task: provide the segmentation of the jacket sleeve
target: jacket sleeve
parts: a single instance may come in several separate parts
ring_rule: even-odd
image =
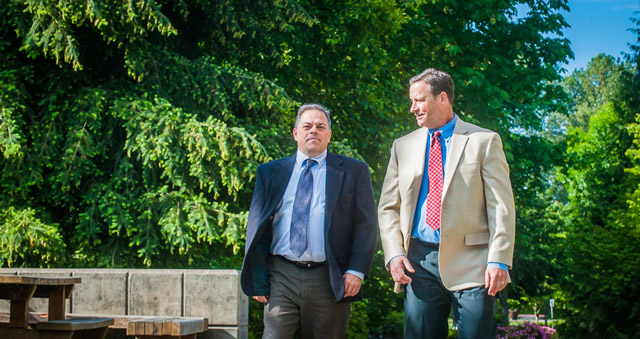
[[[375,202],[369,170],[367,165],[362,162],[355,188],[354,197],[355,201],[354,220],[354,238],[348,268],[352,270],[360,272],[367,276],[369,275],[377,242],[377,219]]]
[[[515,237],[515,206],[509,174],[509,170],[505,155],[502,148],[502,143],[498,134],[494,134],[490,140],[484,157],[482,168],[482,177],[483,181],[489,231],[490,235],[489,244],[488,262],[495,262],[504,264],[511,268],[513,256]]]
[[[397,149],[397,145],[395,141],[391,150],[391,154],[379,201],[378,212],[378,218],[381,240],[385,258],[385,265],[389,270],[388,263],[394,257],[400,255],[405,255],[402,231],[401,232],[400,218],[401,198],[399,188]]]
[[[266,262],[269,252],[271,229],[270,218],[265,219],[264,214],[265,198],[267,195],[267,190],[265,179],[264,166],[260,166],[257,171],[256,178],[256,182],[250,207],[247,228],[245,251],[245,257],[242,270],[242,277],[241,281],[243,291],[250,296],[269,296],[269,291],[268,271]]]

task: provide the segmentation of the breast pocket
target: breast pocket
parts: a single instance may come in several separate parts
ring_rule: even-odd
[[[478,162],[474,162],[472,163],[465,163],[460,165],[459,170],[460,174],[464,176],[472,176],[479,175],[480,173],[480,167]]]

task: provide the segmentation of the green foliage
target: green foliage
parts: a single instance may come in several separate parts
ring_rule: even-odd
[[[369,338],[369,331],[367,326],[368,320],[367,312],[365,303],[360,301],[352,303],[350,316],[346,336],[346,338],[353,339],[365,339]]]
[[[265,146],[272,123],[289,122],[296,102],[290,99],[281,87],[257,73],[217,58],[213,51],[243,39],[244,31],[287,31],[292,23],[312,23],[297,4],[278,3],[274,8],[262,3],[255,5],[269,9],[270,17],[255,16],[248,22],[239,17],[220,17],[218,12],[206,10],[212,3],[184,2],[161,4],[151,1],[132,3],[117,1],[85,4],[62,2],[21,2],[7,1],[0,12],[2,34],[10,38],[1,47],[9,52],[0,74],[0,147],[5,159],[0,165],[2,180],[2,198],[5,205],[37,210],[42,224],[59,230],[62,241],[49,243],[51,253],[69,253],[59,259],[43,261],[26,255],[3,261],[1,265],[144,266],[238,267],[252,179],[257,166],[271,159]],[[184,25],[192,13],[199,20],[221,23],[195,36],[180,35],[176,27]],[[229,41],[221,36],[214,45],[197,42],[186,49],[183,43],[194,43],[193,38],[204,40],[221,32],[234,32]],[[41,59],[42,55],[53,58],[58,66]],[[227,10],[235,12],[234,3],[226,2]],[[240,6],[239,14],[250,12],[249,8]],[[268,58],[278,64],[278,54]],[[244,124],[255,117],[255,125]],[[206,19],[197,13],[209,13]]]
[[[29,262],[40,262],[47,266],[55,265],[56,263],[60,262],[65,253],[62,250],[65,246],[57,226],[44,223],[36,216],[36,212],[29,208],[17,210],[12,206],[0,211],[0,260],[10,266],[16,263]]]
[[[403,294],[395,294],[393,291],[393,281],[390,274],[385,268],[384,257],[380,244],[379,249],[375,254],[370,278],[364,281],[363,288],[364,301],[360,302],[362,306],[367,312],[367,322],[368,334],[371,337],[384,338],[395,338],[402,337],[403,333],[404,314],[403,309]]]
[[[568,125],[574,127],[586,130],[588,127],[590,117],[607,102],[622,102],[628,100],[629,90],[620,84],[630,81],[630,65],[622,63],[611,56],[603,54],[599,54],[590,61],[585,69],[579,69],[564,79],[563,85],[571,97],[570,108],[574,114],[568,115]]]
[[[25,155],[21,146],[23,137],[20,133],[24,124],[23,117],[28,111],[28,94],[24,87],[24,83],[19,81],[19,69],[4,68],[8,65],[2,65],[0,72],[0,149],[5,159],[18,159]]]
[[[627,216],[634,212],[629,210],[628,200],[638,188],[638,178],[627,175],[625,169],[630,168],[630,160],[624,155],[632,143],[628,130],[628,108],[609,103],[605,105],[590,118],[588,130],[571,129],[569,134],[566,167],[560,177],[567,189],[569,201],[565,221],[563,254],[567,261],[563,268],[564,275],[560,285],[567,297],[562,308],[573,335],[593,335],[611,337],[616,336],[621,337],[632,336],[640,330],[634,320],[640,310],[639,297],[635,282],[640,276],[640,259],[636,256],[640,249],[640,239],[636,223],[632,224]]]

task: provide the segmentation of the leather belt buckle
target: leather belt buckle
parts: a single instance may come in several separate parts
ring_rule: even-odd
[[[295,261],[285,258],[284,256],[276,255],[276,257],[277,257],[284,261],[295,265],[296,267],[306,269],[310,269],[320,267],[324,265],[324,262],[303,261]]]
[[[309,269],[319,267],[323,265],[325,263],[321,262],[310,262],[312,261],[305,262],[299,261],[295,261],[295,265],[300,268]]]

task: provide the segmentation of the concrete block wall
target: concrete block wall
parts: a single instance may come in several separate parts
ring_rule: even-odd
[[[209,319],[209,332],[197,337],[209,339],[248,338],[248,299],[242,292],[240,286],[240,272],[236,270],[190,270],[168,269],[62,269],[0,268],[0,274],[11,274],[49,276],[72,276],[82,278],[82,283],[76,285],[67,305],[67,313],[98,315],[141,315],[164,316],[205,317]],[[34,312],[47,312],[47,300],[35,298],[30,303],[30,309]],[[9,303],[5,300],[0,300],[0,311],[9,312]]]

